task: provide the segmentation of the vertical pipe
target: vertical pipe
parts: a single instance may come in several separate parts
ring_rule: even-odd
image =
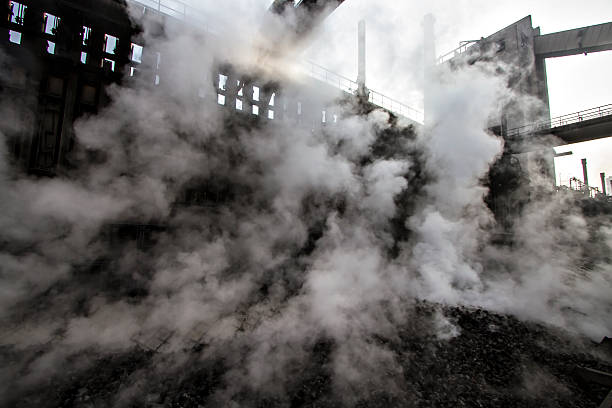
[[[606,187],[606,183],[605,174],[606,173],[602,172],[600,174],[602,186],[602,192],[605,197],[607,194]]]
[[[431,85],[434,80],[434,73],[436,62],[436,56],[434,31],[435,17],[431,14],[426,14],[423,21],[424,37],[424,121],[427,126],[431,120],[432,107],[431,92]]]
[[[588,186],[588,180],[587,163],[587,159],[585,158],[580,161],[582,161],[583,173],[583,177],[585,186]]]
[[[358,24],[358,76],[357,80],[358,86],[360,91],[365,91],[366,77],[366,24],[365,20],[361,20]]]

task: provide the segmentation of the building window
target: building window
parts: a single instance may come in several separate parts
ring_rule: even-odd
[[[80,60],[82,64],[86,64],[87,62],[87,52],[81,52],[81,56]]]
[[[271,96],[269,104],[269,106],[275,106],[275,98],[276,94],[274,92]]]
[[[256,86],[253,86],[253,98],[251,98],[255,101],[259,101],[260,99],[260,88]]]
[[[92,29],[90,27],[84,26],[83,25],[82,40],[82,44],[83,46],[87,46],[88,44]]]
[[[241,81],[237,80],[237,84],[236,84],[239,90],[238,91],[238,96],[244,96],[243,88],[245,87],[241,86]]]
[[[48,13],[44,13],[44,31],[46,34],[55,35],[57,32],[57,28],[59,24],[60,20],[60,18],[54,15]]]
[[[225,91],[226,90],[228,77],[222,74],[219,74],[218,85],[219,90]]]
[[[118,38],[114,36],[107,34],[105,34],[104,51],[105,53],[114,55],[115,54],[116,54],[118,43]]]
[[[47,41],[47,52],[50,54],[54,55],[55,53],[55,42],[49,41]]]
[[[237,98],[236,101],[236,109],[238,110],[242,110],[243,108],[243,104],[242,100],[241,100]]]
[[[160,83],[160,76],[157,74],[156,73],[155,80],[155,84],[157,87]]]
[[[115,71],[116,63],[114,60],[108,58],[104,58],[102,61],[102,67],[108,67],[110,70],[114,72]]]
[[[257,105],[253,105],[252,108],[252,114],[257,115],[259,115],[259,106]]]
[[[300,115],[302,114],[302,106],[301,102],[297,102],[297,114]]]
[[[137,68],[131,66],[130,69],[130,77],[135,77],[133,76],[137,75],[138,69],[135,69]]]
[[[12,43],[17,44],[21,44],[22,37],[22,33],[17,31],[9,30],[9,41]]]
[[[139,63],[142,63],[142,59],[143,47],[137,44],[132,43],[131,46],[131,61]]]
[[[28,7],[20,3],[13,1],[9,1],[9,7],[11,11],[10,21],[15,24],[24,25],[25,12]]]
[[[274,111],[272,110],[268,110],[268,119],[273,120],[274,118]]]
[[[326,123],[326,112],[324,109],[322,112],[322,123]]]
[[[218,94],[218,104],[221,105],[225,105],[225,95],[221,94]]]

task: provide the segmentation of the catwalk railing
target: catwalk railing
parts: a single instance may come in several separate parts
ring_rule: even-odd
[[[359,89],[359,84],[355,81],[333,72],[319,65],[309,61],[304,61],[303,65],[305,73],[314,78],[337,88],[349,94],[356,94]],[[400,102],[392,98],[373,90],[367,90],[368,94],[368,101],[373,104],[383,108],[396,114],[407,118],[421,124],[423,123],[424,117],[423,113]]]
[[[508,137],[519,137],[556,128],[563,126],[579,123],[590,120],[610,116],[612,116],[612,104],[609,104],[557,117],[547,121],[538,122],[511,129],[506,132]]]
[[[179,0],[127,0],[131,3],[143,8],[143,11],[147,9],[153,10],[166,15],[200,25],[208,31],[215,32],[210,26],[205,14]],[[355,94],[359,87],[357,82],[335,73],[327,69],[309,61],[305,61],[303,65],[306,74],[350,94]],[[373,90],[368,90],[369,94],[368,98],[371,103],[396,114],[407,118],[421,124],[423,123],[424,117],[423,113],[396,100]]]

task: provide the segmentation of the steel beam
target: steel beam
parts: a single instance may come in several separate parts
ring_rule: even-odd
[[[537,58],[547,58],[567,56],[608,50],[612,50],[612,22],[580,28],[554,33],[539,36],[535,37],[535,53]]]

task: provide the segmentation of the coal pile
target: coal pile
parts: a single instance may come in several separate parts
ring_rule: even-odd
[[[397,330],[397,335],[392,338],[373,336],[368,340],[391,351],[402,370],[388,370],[388,378],[371,378],[372,384],[363,384],[363,389],[369,390],[366,395],[358,389],[346,389],[341,394],[335,386],[332,360],[337,344],[323,336],[315,342],[306,359],[298,366],[293,366],[279,378],[281,392],[272,393],[232,387],[231,374],[240,364],[247,347],[237,339],[235,344],[228,344],[224,354],[207,355],[205,345],[178,354],[147,351],[138,347],[119,353],[92,356],[96,351],[70,356],[65,364],[68,368],[31,387],[15,389],[6,406],[23,407],[95,407],[118,406],[141,407],[206,407],[210,406],[285,407],[335,407],[339,406],[388,407],[597,407],[610,391],[603,387],[582,381],[576,374],[576,367],[585,367],[612,372],[612,353],[608,348],[557,329],[482,310],[459,307],[446,307],[418,301],[414,306],[413,318]],[[7,348],[2,351],[3,364],[9,364],[22,358]],[[448,326],[445,330],[435,326],[440,316]],[[90,360],[86,367],[80,367],[78,360]]]

